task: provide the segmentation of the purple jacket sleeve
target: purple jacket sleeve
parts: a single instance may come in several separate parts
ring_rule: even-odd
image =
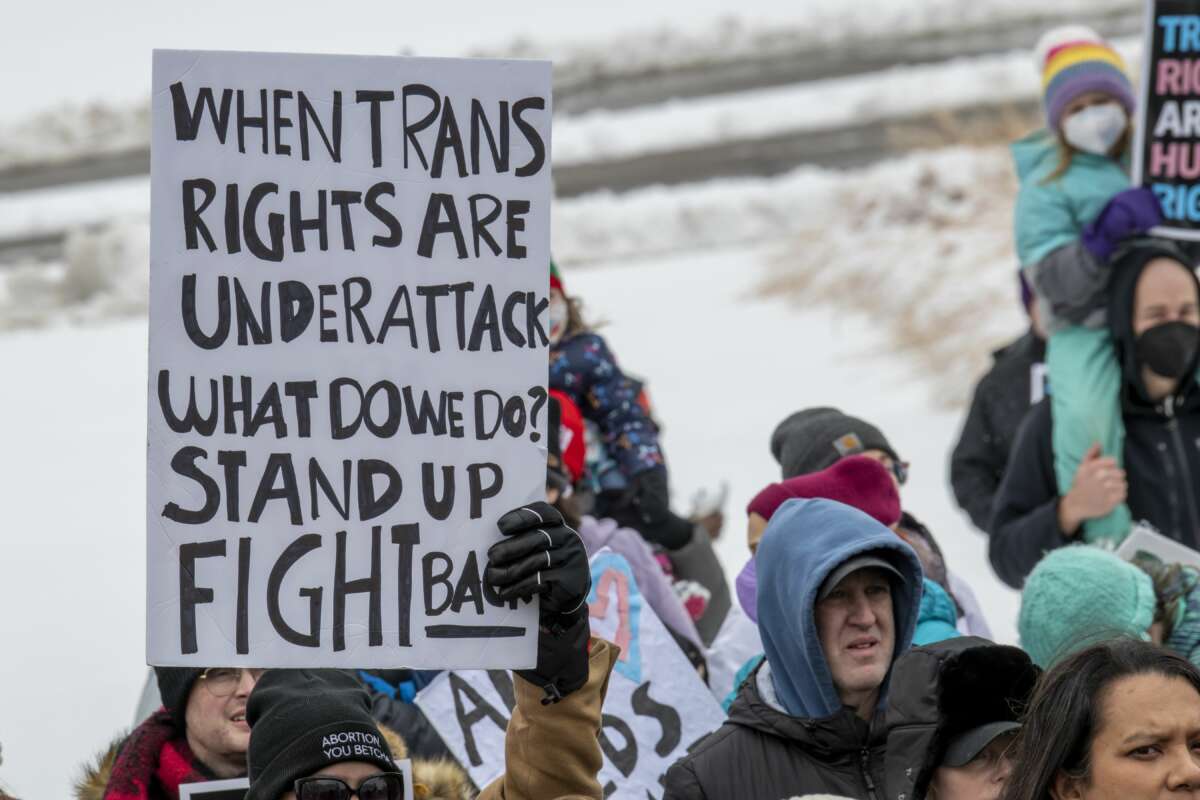
[[[645,540],[635,530],[619,527],[612,519],[597,520],[591,517],[583,517],[579,532],[590,557],[606,545],[629,562],[640,590],[649,605],[664,624],[675,633],[693,643],[703,653],[705,649],[694,622],[675,593]]]

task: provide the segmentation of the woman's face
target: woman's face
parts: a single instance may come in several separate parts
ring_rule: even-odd
[[[1061,776],[1056,780],[1053,795],[1056,800],[1162,800],[1181,798],[1200,798],[1200,694],[1185,679],[1154,674],[1144,674],[1119,679],[1105,692],[1100,705],[1100,721],[1090,748],[1091,767],[1089,777],[1080,781]]]
[[[1010,751],[1015,734],[1007,734],[996,738],[968,764],[960,767],[941,766],[934,773],[929,797],[938,800],[998,800],[1011,771]]]

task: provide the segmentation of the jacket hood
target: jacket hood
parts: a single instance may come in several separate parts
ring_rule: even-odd
[[[1016,358],[1029,358],[1034,361],[1045,361],[1046,342],[1031,329],[1019,338],[992,352],[994,362],[999,363],[1004,361],[1011,357]]]
[[[111,776],[112,770],[117,758],[123,739],[118,739],[113,742],[103,751],[97,755],[93,761],[85,764],[80,771],[79,777],[75,780],[73,797],[77,800],[102,800]]]
[[[1148,263],[1157,258],[1164,257],[1177,261],[1189,274],[1200,293],[1200,282],[1190,265],[1191,261],[1181,249],[1172,242],[1162,239],[1145,238],[1133,241],[1115,255],[1112,269],[1113,273],[1109,296],[1108,319],[1118,358],[1122,366],[1125,388],[1126,407],[1152,407],[1156,404],[1150,400],[1144,385],[1136,353],[1136,337],[1133,330],[1134,303],[1137,284]],[[1186,374],[1194,375],[1200,365],[1199,349]],[[1192,381],[1185,379],[1183,386],[1187,389]]]
[[[1010,144],[1010,149],[1019,181],[1023,182],[1029,179],[1037,179],[1038,175],[1043,172],[1050,174],[1057,165],[1061,156],[1060,145],[1057,137],[1046,128],[1041,128]],[[1072,164],[1087,164],[1091,166],[1102,166],[1113,161],[1107,156],[1077,151],[1072,154]],[[1125,165],[1129,159],[1127,154],[1120,159],[1119,163]]]
[[[1040,168],[1056,163],[1058,157],[1059,145],[1056,137],[1044,128],[1033,132],[1011,144],[1010,147],[1019,181],[1024,181]]]
[[[976,637],[961,637],[925,647],[916,647],[896,661],[894,669],[892,698],[885,719],[887,750],[885,770],[888,797],[923,797],[950,739],[967,730],[991,722],[1019,720],[1041,672],[1021,648],[998,644]]]
[[[843,709],[816,628],[814,608],[821,584],[838,566],[865,552],[886,559],[904,578],[893,585],[894,659],[909,648],[914,634],[920,604],[923,573],[915,551],[890,530],[861,511],[830,500],[795,500],[786,501],[775,513],[762,538],[756,558],[758,573],[758,626],[779,700],[790,715],[808,719],[828,717]],[[880,692],[881,701],[886,696],[888,680],[886,676]]]
[[[953,600],[947,591],[935,581],[925,578],[923,582],[923,590],[921,598],[919,616],[913,639],[913,645],[926,645],[960,636],[957,626],[958,611]]]

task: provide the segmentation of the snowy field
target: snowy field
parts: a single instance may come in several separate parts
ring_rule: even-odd
[[[0,335],[0,357],[10,390],[0,395],[0,441],[6,442],[0,480],[15,489],[0,506],[0,522],[10,542],[0,566],[0,604],[5,616],[5,656],[0,662],[0,742],[4,742],[3,780],[25,799],[64,798],[78,765],[130,724],[144,676],[144,502],[146,323],[137,319]],[[599,263],[564,275],[570,290],[583,296],[627,369],[646,377],[663,426],[677,507],[685,508],[693,491],[729,481],[728,524],[718,551],[731,577],[746,559],[741,510],[754,491],[779,476],[766,444],[776,422],[791,411],[810,405],[835,405],[876,422],[914,468],[904,504],[927,523],[939,539],[951,568],[971,581],[1000,639],[1014,641],[1017,596],[997,583],[985,561],[985,541],[953,506],[945,478],[947,456],[960,424],[959,412],[935,411],[926,384],[913,378],[910,362],[897,359],[866,316],[753,298],[775,254],[762,247],[714,249],[698,254]]]
[[[919,152],[852,172],[804,167],[774,178],[723,179],[669,187],[653,187],[620,194],[601,192],[555,202],[551,250],[565,267],[619,263],[624,259],[764,244],[775,246],[767,273],[754,290],[760,295],[783,297],[800,309],[823,305],[870,319],[893,353],[904,355],[913,373],[922,376],[941,407],[955,408],[966,401],[971,379],[984,368],[990,348],[1003,342],[1020,323],[1015,298],[1015,258],[1012,251],[1011,216],[1016,183],[1006,147],[948,148]],[[64,258],[54,263],[27,263],[0,270],[0,331],[145,315],[148,273],[148,185],[144,179],[120,182],[119,189],[99,207],[95,187],[27,193],[48,204],[30,203],[23,213],[16,199],[0,200],[0,231],[6,220],[59,219],[81,226],[97,206],[121,219],[75,229],[66,239]],[[944,335],[969,321],[972,337]]]

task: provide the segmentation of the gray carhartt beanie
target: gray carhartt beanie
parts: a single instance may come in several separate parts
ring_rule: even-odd
[[[823,470],[845,457],[873,449],[881,450],[897,461],[901,460],[879,429],[863,420],[847,415],[833,407],[816,407],[797,412],[784,419],[776,428],[771,437],[771,452],[781,467],[783,480]]]

